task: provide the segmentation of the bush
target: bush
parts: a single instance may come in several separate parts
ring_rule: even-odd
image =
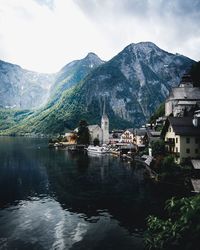
[[[155,141],[151,143],[152,150],[152,154],[155,156],[160,155],[164,155],[165,153],[165,145],[164,141],[160,140],[156,141]]]
[[[173,198],[167,201],[166,206],[166,210],[168,214],[168,219],[160,219],[154,216],[149,216],[147,222],[147,230],[145,234],[145,244],[148,249],[163,250],[170,250],[174,249],[179,250],[199,250],[200,242],[200,206],[200,195],[188,198],[183,198],[179,200]]]

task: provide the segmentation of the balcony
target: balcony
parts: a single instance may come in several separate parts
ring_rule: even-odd
[[[165,144],[169,146],[175,146],[175,139],[171,138],[168,138],[166,142],[165,140]]]

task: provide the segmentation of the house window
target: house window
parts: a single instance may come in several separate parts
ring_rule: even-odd
[[[186,150],[187,155],[188,154],[190,153],[190,149],[188,147]]]
[[[176,152],[178,152],[178,147],[176,147]]]
[[[195,143],[198,144],[199,142],[199,138],[195,138]]]
[[[178,138],[176,138],[176,143],[178,143]]]
[[[169,129],[169,132],[171,132],[171,126]]]
[[[188,136],[186,139],[186,143],[190,143],[190,138]]]
[[[198,148],[195,149],[195,154],[198,154]]]

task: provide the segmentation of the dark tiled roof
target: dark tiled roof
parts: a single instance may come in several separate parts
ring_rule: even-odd
[[[129,128],[125,130],[124,129],[124,133],[125,131],[129,131],[130,133],[134,133],[134,129],[133,128]]]
[[[135,134],[139,136],[144,136],[147,132],[146,128],[141,128],[139,129],[135,129]]]
[[[193,117],[169,117],[168,119],[175,133],[175,134],[179,135],[192,136],[200,136],[200,126],[196,127],[193,125],[192,121]]]

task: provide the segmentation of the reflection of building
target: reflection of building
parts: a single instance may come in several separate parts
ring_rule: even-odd
[[[176,87],[172,88],[171,92],[168,98],[165,103],[165,116],[168,116],[172,114],[176,117],[177,116],[182,117],[186,115],[191,112],[194,112],[194,110],[200,108],[200,88],[196,87],[193,87],[193,84],[191,79],[189,75],[184,75],[178,87]]]
[[[168,152],[173,154],[176,156],[176,160],[179,162],[191,157],[196,158],[200,157],[200,112],[196,112],[194,116],[195,117],[168,117],[167,121],[166,122],[162,131],[162,137],[164,138]]]

